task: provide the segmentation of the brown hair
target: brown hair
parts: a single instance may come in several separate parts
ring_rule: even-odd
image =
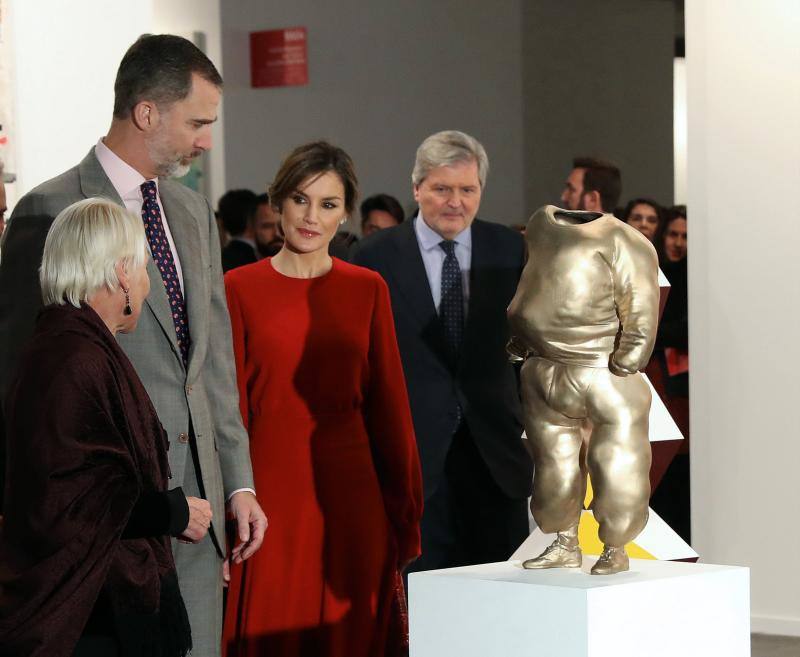
[[[145,33],[126,52],[118,68],[115,84],[114,118],[125,119],[141,100],[152,100],[160,107],[167,107],[173,103],[185,99],[191,91],[193,73],[221,89],[223,81],[215,66],[201,50],[191,42],[181,37],[168,34],[153,35]]]
[[[660,232],[665,221],[666,211],[657,202],[650,198],[644,197],[639,197],[630,200],[626,205],[622,213],[621,220],[627,223],[634,209],[638,205],[646,205],[651,207],[655,212],[657,219],[656,233],[654,239],[657,237]]]
[[[343,185],[345,194],[344,205],[348,214],[353,213],[358,195],[358,183],[352,159],[344,150],[325,141],[316,141],[295,148],[284,160],[269,189],[269,196],[274,207],[280,212],[285,200],[298,189],[301,184],[310,177],[315,177],[330,171],[338,175]]]
[[[592,157],[578,157],[573,160],[573,168],[581,168],[585,170],[583,182],[583,193],[597,191],[600,196],[603,212],[612,212],[617,205],[621,192],[621,174],[619,168],[607,161]]]

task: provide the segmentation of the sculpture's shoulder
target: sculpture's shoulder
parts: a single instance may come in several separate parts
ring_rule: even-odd
[[[548,218],[548,209],[556,210],[555,206],[542,206],[533,213],[529,218],[526,224],[526,240],[529,241],[538,234],[550,227],[550,222]]]
[[[608,223],[608,231],[617,249],[625,249],[640,257],[650,260],[657,265],[657,254],[655,248],[651,242],[639,231],[622,221],[612,215],[608,215],[611,219]]]

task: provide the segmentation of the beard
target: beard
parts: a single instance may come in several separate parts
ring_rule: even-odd
[[[161,129],[150,139],[146,145],[149,157],[158,176],[166,178],[180,178],[186,175],[191,167],[191,160],[199,154],[194,152],[187,156],[183,154],[176,152],[171,144],[167,130]]]
[[[256,239],[256,245],[258,253],[260,257],[271,257],[275,255],[280,251],[284,244],[284,240],[280,237],[277,237],[266,243],[260,242]]]
[[[160,166],[157,170],[159,177],[170,178],[181,178],[187,175],[191,168],[191,163],[184,163],[183,159],[163,164],[163,170]]]

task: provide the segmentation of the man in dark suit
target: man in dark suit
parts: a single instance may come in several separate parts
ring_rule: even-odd
[[[257,262],[254,221],[256,208],[257,198],[256,194],[246,189],[239,189],[226,192],[218,201],[218,214],[223,227],[230,237],[228,242],[221,252],[223,272],[252,263]]]
[[[524,242],[520,235],[503,226],[475,219],[489,166],[485,151],[477,140],[459,131],[445,131],[430,136],[418,149],[411,182],[420,211],[413,220],[378,232],[361,242],[352,261],[380,272],[390,288],[397,335],[410,399],[425,488],[425,509],[422,521],[422,556],[409,570],[424,570],[506,560],[528,534],[527,505],[532,479],[532,463],[521,438],[522,428],[517,376],[504,351],[509,337],[506,309],[515,292],[524,262]]]
[[[55,216],[69,204],[85,198],[104,197],[141,216],[152,256],[147,265],[151,291],[135,331],[118,339],[146,388],[169,439],[169,461],[173,487],[182,486],[186,495],[209,499],[213,512],[213,523],[206,538],[195,544],[174,541],[173,548],[179,581],[191,624],[194,654],[212,657],[220,654],[225,537],[223,531],[226,506],[237,521],[239,542],[231,552],[236,560],[249,557],[261,544],[267,521],[255,497],[248,438],[239,413],[230,325],[224,290],[216,222],[208,200],[171,178],[184,176],[192,159],[211,147],[210,125],[216,120],[222,81],[212,62],[188,40],[173,35],[144,35],[127,50],[116,77],[114,114],[108,134],[97,143],[77,166],[29,191],[17,204],[4,237],[0,276],[0,401],[11,379],[23,344],[30,336],[42,301],[38,272],[46,236]]]

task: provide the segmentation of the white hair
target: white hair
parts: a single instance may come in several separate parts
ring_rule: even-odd
[[[412,184],[419,185],[427,176],[431,170],[441,166],[451,166],[458,163],[476,161],[478,168],[478,175],[481,187],[485,186],[489,168],[488,158],[485,150],[481,143],[473,137],[460,131],[451,130],[436,133],[425,139],[417,150],[415,163],[412,174]]]
[[[114,291],[119,283],[115,268],[119,262],[126,273],[146,262],[148,250],[142,220],[137,215],[106,199],[92,198],[74,203],[59,213],[50,228],[46,238],[40,272],[40,282],[44,305],[69,303],[78,307],[104,286]]]

